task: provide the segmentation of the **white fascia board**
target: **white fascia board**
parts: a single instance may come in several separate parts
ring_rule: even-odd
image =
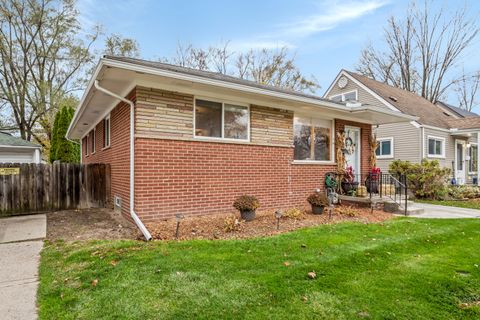
[[[0,145],[0,148],[14,148],[31,149],[41,149],[41,146],[21,146],[13,145],[15,146],[9,145]]]
[[[70,139],[71,130],[77,125],[80,115],[84,113],[83,112],[87,104],[84,102],[87,100],[89,93],[90,93],[95,81],[97,78],[104,65],[104,60],[102,57],[97,65],[97,66],[93,75],[90,80],[78,105],[71,122],[68,128],[67,132],[65,136],[68,139]]]

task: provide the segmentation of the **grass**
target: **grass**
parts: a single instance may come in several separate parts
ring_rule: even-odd
[[[470,200],[432,200],[418,199],[414,202],[426,203],[440,205],[456,207],[475,209],[479,209],[480,211],[480,201],[476,200],[468,199]]]
[[[479,319],[480,306],[470,306],[480,299],[480,219],[444,220],[430,220],[401,218],[380,224],[341,223],[305,229],[273,237],[244,240],[166,242],[105,241],[46,244],[41,256],[40,277],[38,300],[40,319],[322,319]],[[306,274],[315,270],[317,277],[312,280]],[[466,308],[459,308],[460,303],[467,303]]]

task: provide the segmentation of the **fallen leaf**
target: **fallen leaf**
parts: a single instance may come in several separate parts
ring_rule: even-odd
[[[99,281],[97,280],[99,279],[94,279],[92,282],[92,286],[96,287]]]
[[[110,260],[110,264],[113,266],[116,266],[118,262],[116,260],[112,260],[111,262]]]
[[[311,279],[315,279],[316,277],[316,273],[313,271],[308,273],[308,277]]]
[[[308,246],[306,244],[302,244],[301,246],[302,248],[306,248]]]
[[[284,264],[286,267],[290,266],[290,263],[287,261],[285,261]]]
[[[308,299],[306,296],[303,296],[302,298],[302,302],[303,301],[305,302],[309,300]]]

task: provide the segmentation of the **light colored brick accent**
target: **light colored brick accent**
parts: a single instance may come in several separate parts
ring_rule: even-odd
[[[252,105],[250,109],[251,117],[251,142],[260,144],[283,145],[291,146],[293,143],[293,112],[288,110],[284,110],[260,106]]]
[[[136,124],[136,134],[145,135],[162,138],[163,137],[193,138],[193,96],[165,91],[151,88],[137,87]]]

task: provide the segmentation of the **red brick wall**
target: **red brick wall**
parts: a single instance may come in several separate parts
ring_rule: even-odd
[[[136,186],[135,205],[137,214],[146,222],[173,216],[177,213],[190,214],[201,214],[234,212],[232,205],[234,198],[243,194],[251,194],[258,197],[264,209],[282,208],[307,205],[306,196],[317,188],[323,189],[325,173],[336,169],[336,165],[302,164],[293,164],[293,147],[281,147],[208,142],[141,138],[137,138],[135,144],[136,166],[135,182]],[[361,127],[362,143],[362,172],[369,172],[369,147],[368,140],[371,126],[336,120],[336,130],[342,130],[345,125],[353,125]]]
[[[129,218],[129,192],[130,174],[129,170],[130,166],[130,153],[129,149],[130,145],[130,132],[129,128],[130,114],[130,106],[124,103],[120,103],[110,112],[110,147],[104,148],[104,139],[103,135],[104,129],[104,123],[102,119],[96,126],[96,151],[93,155],[91,152],[91,134],[88,140],[88,156],[85,156],[85,140],[82,141],[82,163],[109,163],[111,166],[111,193],[110,202],[112,205],[114,196],[120,196],[122,200],[122,214]],[[126,97],[132,100],[136,99],[133,92]]]

